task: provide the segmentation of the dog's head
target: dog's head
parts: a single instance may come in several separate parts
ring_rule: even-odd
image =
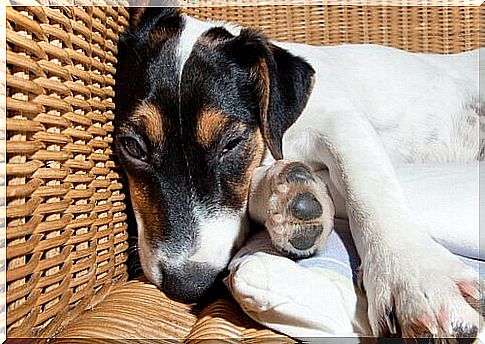
[[[139,8],[132,11],[129,29],[122,35],[119,45],[119,60],[117,68],[116,95],[115,147],[128,177],[130,197],[137,220],[139,251],[142,267],[147,277],[172,297],[187,301],[198,299],[213,283],[219,273],[224,270],[235,249],[241,245],[247,231],[247,200],[252,172],[262,160],[266,146],[277,160],[282,157],[282,137],[285,131],[298,117],[306,104],[311,88],[314,71],[305,61],[270,43],[264,36],[253,30],[216,26],[183,16],[174,8]]]

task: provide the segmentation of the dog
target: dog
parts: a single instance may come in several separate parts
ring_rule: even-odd
[[[407,163],[460,162],[477,161],[483,151],[478,138],[482,105],[478,85],[478,51],[448,56],[410,53],[387,47],[371,45],[351,45],[320,47],[293,43],[272,42],[256,30],[220,23],[199,21],[170,8],[131,8],[130,26],[120,38],[116,82],[115,148],[128,179],[130,197],[137,223],[140,261],[146,277],[172,298],[188,302],[196,301],[209,289],[249,233],[250,219],[265,226],[276,248],[293,258],[309,256],[322,247],[332,227],[334,215],[348,218],[361,261],[362,280],[368,299],[368,316],[374,335],[399,334],[409,337],[432,336],[475,336],[482,320],[476,308],[480,296],[478,277],[448,251],[418,230],[419,215],[411,212],[394,173],[394,166]],[[321,173],[329,173],[331,182],[327,185],[322,182]]]

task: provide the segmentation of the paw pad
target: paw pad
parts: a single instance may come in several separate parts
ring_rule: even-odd
[[[302,192],[304,193],[297,194],[290,204],[290,208],[293,216],[301,220],[310,220],[314,219],[318,217],[322,214],[322,207],[320,203],[314,195],[310,192]]]
[[[299,250],[306,250],[312,247],[315,243],[318,238],[323,232],[323,227],[316,227],[318,228],[305,229],[301,232],[297,232],[294,236],[289,239],[290,244],[295,248]]]
[[[311,173],[304,165],[298,164],[293,167],[286,173],[286,177],[287,181],[291,183],[298,182],[310,181],[314,181],[314,179]]]
[[[270,203],[266,225],[274,246],[281,252],[290,257],[296,258],[307,257],[323,246],[328,235],[333,227],[334,207],[323,181],[319,179],[309,167],[299,162],[280,163],[276,162],[272,178]]]

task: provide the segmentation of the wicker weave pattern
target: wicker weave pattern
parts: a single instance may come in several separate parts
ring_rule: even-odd
[[[251,27],[258,27],[272,39],[283,41],[291,41],[316,45],[330,45],[350,43],[368,43],[385,45],[416,52],[453,53],[476,49],[479,45],[479,7],[437,6],[424,7],[416,6],[384,6],[370,5],[352,6],[330,5],[311,5],[289,6],[280,5],[246,6],[217,6],[209,7],[211,3],[220,4],[219,0],[203,1],[203,6],[185,8],[185,12],[202,19],[223,20]]]
[[[112,284],[126,279],[125,253],[127,236],[123,201],[124,197],[110,146],[114,105],[112,101],[116,58],[116,44],[119,32],[128,23],[125,9],[94,7],[39,7],[21,8],[7,8],[7,262],[7,328],[10,336],[27,336],[38,335],[49,336],[65,321],[75,316],[105,295]]]
[[[168,298],[152,284],[144,279],[138,279],[127,282],[123,286],[114,288],[104,300],[91,310],[84,313],[66,327],[58,337],[63,339],[55,340],[54,343],[71,343],[73,338],[80,337],[111,339],[146,338],[172,339],[185,338],[196,321],[196,315],[192,313],[192,307],[172,300]]]
[[[203,344],[211,341],[223,341],[226,343],[238,343],[242,341],[245,343],[256,343],[291,344],[296,342],[290,338],[265,328],[261,325],[256,323],[245,314],[235,302],[234,300],[224,297],[207,306],[198,316],[198,320],[193,327],[191,332],[186,338],[192,344]]]
[[[84,7],[17,7],[7,9],[7,281],[8,334],[12,337],[40,335],[51,336],[64,324],[75,318],[85,309],[98,303],[110,291],[111,285],[126,281],[126,218],[120,180],[110,147],[113,115],[113,79],[118,34],[127,24],[127,11],[122,8]],[[473,49],[479,46],[479,17],[485,18],[485,7],[437,7],[310,5],[288,6],[281,5],[210,7],[214,0],[204,1],[208,7],[189,7],[185,12],[204,19],[218,19],[260,28],[273,39],[321,45],[348,43],[376,43],[418,52],[450,53]],[[242,321],[238,322],[240,311],[222,301],[212,305],[204,311],[190,333],[192,339],[223,337],[239,338],[244,337],[264,338],[270,335],[270,331],[253,327]]]

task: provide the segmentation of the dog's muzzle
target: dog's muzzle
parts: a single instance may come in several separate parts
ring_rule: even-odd
[[[202,297],[216,281],[220,273],[224,271],[234,253],[242,244],[247,234],[248,228],[248,219],[244,212],[230,214],[226,212],[211,216],[204,216],[193,222],[189,231],[187,225],[183,230],[173,231],[171,235],[154,244],[150,245],[139,237],[140,259],[143,270],[148,279],[157,286],[170,297],[185,302],[192,302]],[[143,219],[138,219],[139,224],[143,223]],[[187,235],[179,235],[182,231]]]

